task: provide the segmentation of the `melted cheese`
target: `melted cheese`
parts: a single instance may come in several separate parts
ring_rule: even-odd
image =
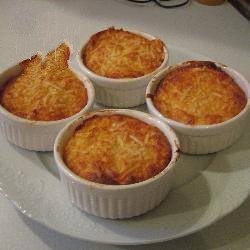
[[[142,76],[146,74],[150,73],[160,66],[164,59],[164,46],[163,42],[157,39],[153,40],[149,40],[139,35],[120,29],[109,28],[109,29],[100,32],[92,36],[84,49],[82,57],[83,62],[90,70],[99,75],[111,78],[133,78]]]
[[[167,74],[153,96],[153,102],[157,109],[166,117],[186,124],[200,125],[221,123],[235,116],[245,107],[247,100],[245,94],[230,76],[210,62],[188,62],[180,67],[175,68]]]
[[[58,48],[47,54],[43,62],[41,55],[37,55],[20,63],[23,71],[19,76],[9,81],[5,86],[1,94],[1,105],[10,112],[18,116],[31,120],[44,121],[48,121],[64,119],[77,113],[87,104],[87,92],[82,82],[68,67],[68,61],[70,54],[69,49],[66,44],[61,44]]]
[[[76,174],[88,180],[99,183],[110,184],[129,184],[139,182],[151,178],[163,170],[167,165],[171,158],[171,148],[165,136],[160,130],[141,121],[127,116],[119,115],[112,115],[108,116],[95,116],[87,120],[78,128],[65,147],[64,152],[64,160],[67,166]]]

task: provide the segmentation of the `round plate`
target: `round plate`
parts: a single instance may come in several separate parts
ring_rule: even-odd
[[[123,220],[114,220],[99,218],[85,213],[72,206],[60,182],[58,174],[52,153],[39,153],[23,150],[10,144],[0,135],[0,146],[1,150],[0,161],[0,192],[5,196],[24,214],[51,229],[69,236],[91,241],[103,243],[131,245],[159,242],[177,238],[197,231],[213,223],[238,207],[247,198],[250,188],[249,182],[250,176],[249,164],[250,160],[250,131],[246,131],[244,135],[231,147],[219,153],[201,156],[181,155],[176,172],[175,186],[165,200],[155,209],[142,216]],[[170,46],[170,64],[192,59],[207,59],[206,57]],[[145,110],[145,106],[140,106],[138,110]]]

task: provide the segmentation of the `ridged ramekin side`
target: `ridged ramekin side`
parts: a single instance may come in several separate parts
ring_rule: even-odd
[[[182,152],[192,154],[205,154],[217,152],[226,148],[230,146],[243,134],[245,127],[245,123],[243,122],[241,126],[236,126],[233,128],[222,133],[213,135],[205,136],[201,136],[187,135],[180,133],[177,132],[178,137],[180,141],[180,148]]]
[[[119,108],[123,107],[126,108],[133,107],[144,104],[145,102],[145,96],[146,86],[142,86],[138,88],[126,89],[113,88],[103,87],[96,84],[95,83],[96,98],[96,102],[109,107],[114,107]]]
[[[50,151],[55,139],[55,134],[44,134],[33,133],[32,129],[26,128],[28,129],[19,128],[19,127],[9,123],[5,121],[0,123],[0,127],[1,133],[5,136],[7,140],[16,145],[25,149],[31,150],[44,151]]]
[[[105,218],[115,219],[119,219],[128,218],[140,215],[145,213],[151,210],[160,204],[160,203],[166,196],[170,189],[170,185],[159,185],[157,189],[149,189],[142,190],[132,193],[129,191],[125,194],[116,190],[116,195],[111,191],[104,194],[92,192],[87,192],[82,185],[80,188],[78,183],[73,183],[72,180],[62,173],[61,174],[61,178],[71,201],[75,206],[88,213],[97,216]],[[143,200],[140,198],[143,197]]]

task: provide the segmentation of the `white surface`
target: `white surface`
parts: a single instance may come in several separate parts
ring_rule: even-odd
[[[104,220],[81,212],[71,206],[59,181],[57,168],[51,153],[38,153],[27,151],[11,145],[0,137],[0,146],[2,150],[2,156],[0,160],[0,191],[13,202],[15,206],[27,216],[56,231],[78,238],[92,241],[126,245],[158,242],[175,238],[197,231],[211,224],[235,209],[247,198],[250,187],[249,186],[250,172],[246,165],[250,160],[250,151],[244,149],[249,147],[250,131],[247,131],[240,141],[228,149],[219,153],[201,156],[181,155],[174,169],[175,178],[172,179],[173,190],[164,202],[150,213],[130,220]],[[190,52],[179,51],[175,48],[169,49],[175,56],[174,62],[199,56]],[[159,192],[153,196],[160,198],[159,194],[163,194],[159,187],[155,187]],[[76,201],[81,201],[78,193]],[[178,187],[186,183],[190,183],[184,186]],[[7,164],[11,158],[11,164]],[[142,194],[146,200],[146,194]],[[138,108],[143,109],[143,105]],[[79,206],[79,202],[75,204]],[[146,192],[146,189],[141,191]]]
[[[59,1],[46,0],[30,1],[2,1],[0,3],[0,49],[1,53],[0,62],[1,71],[37,51],[38,48],[45,51],[54,47],[65,38],[72,42],[76,48],[91,34],[97,30],[113,25],[125,26],[147,32],[166,40],[170,44],[183,47],[206,55],[214,60],[219,61],[238,70],[249,79],[250,75],[249,67],[250,61],[249,45],[250,37],[250,31],[249,22],[228,4],[214,7],[202,6],[193,1],[189,7],[170,10],[164,10],[150,4],[146,7],[141,7],[127,2],[114,0],[106,1],[97,0]],[[191,236],[168,242],[149,246],[129,247],[115,247],[98,245],[62,236],[32,222],[15,211],[6,199],[0,196],[0,249],[7,249],[249,249],[250,243],[250,203],[249,199],[237,210],[211,227]]]
[[[169,175],[164,175],[164,181],[171,182],[172,191],[164,201],[158,207],[144,215],[134,218],[125,220],[111,220],[89,215],[80,211],[71,205],[58,177],[58,172],[56,168],[52,153],[37,153],[21,149],[8,143],[0,135],[0,144],[3,153],[0,160],[0,191],[25,215],[58,232],[74,237],[97,242],[130,245],[158,242],[175,238],[195,232],[219,219],[235,209],[247,198],[250,190],[249,180],[250,176],[248,165],[250,161],[250,130],[240,140],[231,147],[217,154],[201,156],[180,155],[180,159],[170,171],[175,177],[171,179],[166,179]],[[151,182],[160,194],[164,193],[158,185],[163,178],[158,178],[158,181]],[[141,188],[143,184],[138,183],[136,193],[144,192]],[[161,197],[149,190],[149,186],[144,189],[160,199]],[[97,195],[102,190],[93,189],[93,191]],[[169,143],[174,143],[172,138]],[[141,194],[146,199],[146,194]]]

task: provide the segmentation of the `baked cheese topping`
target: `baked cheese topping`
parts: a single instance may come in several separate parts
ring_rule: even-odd
[[[20,117],[31,120],[42,121],[50,121],[63,119],[71,116],[79,112],[87,103],[87,92],[82,82],[68,67],[68,61],[70,54],[68,46],[64,42],[56,49],[47,54],[47,55],[43,61],[40,53],[20,63],[20,65],[23,69],[22,73],[17,77],[9,81],[1,92],[1,97],[0,102],[2,106],[10,112]]]
[[[85,47],[82,55],[82,59],[85,66],[98,75],[110,78],[134,78],[142,76],[152,72],[161,65],[164,59],[164,44],[160,39],[149,40],[144,37],[121,29],[109,28],[109,29],[99,32],[92,36]]]
[[[246,96],[239,86],[234,81],[231,76],[230,76],[219,68],[212,62],[208,62],[190,61],[192,62],[187,62],[180,67],[175,68],[167,74],[158,87],[153,97],[153,102],[156,108],[166,117],[182,123],[194,125],[205,125],[221,123],[237,115],[245,106],[247,102]]]
[[[171,159],[171,148],[164,134],[159,129],[134,118],[123,115],[107,115],[105,116],[95,116],[86,120],[76,131],[65,146],[63,157],[66,164],[72,172],[85,179],[98,183],[119,185],[122,184],[130,184],[140,182],[150,178],[162,171],[168,164]]]

